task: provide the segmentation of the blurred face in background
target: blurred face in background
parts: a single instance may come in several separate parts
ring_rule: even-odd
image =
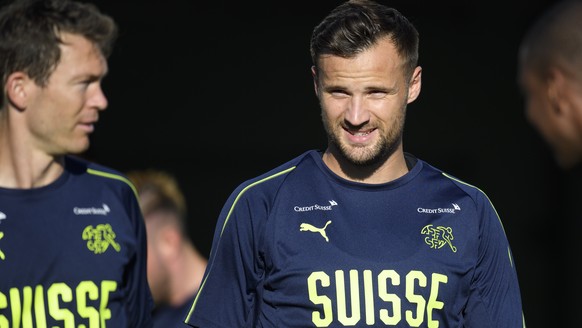
[[[520,74],[519,81],[525,100],[525,114],[527,119],[540,134],[551,149],[558,164],[563,168],[569,168],[582,161],[582,117],[582,88],[574,78],[557,69],[551,71],[545,79],[526,67],[523,67]]]
[[[169,228],[161,224],[164,220],[163,216],[171,214],[158,211],[149,213],[146,218],[147,246],[147,275],[153,299],[156,304],[164,303],[169,300],[169,274],[165,259],[170,250],[164,237],[164,231]]]

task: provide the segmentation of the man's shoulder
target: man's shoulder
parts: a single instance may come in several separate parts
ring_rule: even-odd
[[[106,172],[114,174],[121,174],[120,172],[112,168],[107,166],[88,159],[86,158],[74,155],[66,155],[65,158],[65,166],[66,170],[80,173],[85,172],[90,169],[95,170]]]
[[[116,169],[110,167],[78,156],[69,155],[65,157],[65,170],[72,176],[82,179],[90,179],[106,183],[117,184],[135,189],[134,187],[125,174]]]
[[[298,169],[302,169],[306,163],[314,163],[314,157],[318,156],[316,150],[309,150],[287,161],[257,176],[246,180],[239,184],[232,194],[232,196],[243,196],[248,197],[249,195],[262,196],[268,195],[272,196],[276,194],[279,189],[287,180],[290,175]]]
[[[314,162],[310,160],[321,155],[317,155],[318,151],[316,150],[308,150],[301,154],[284,163],[277,166],[260,175],[248,180],[243,183],[245,185],[255,184],[259,183],[263,181],[271,180],[279,177],[281,178],[285,176],[306,162]]]

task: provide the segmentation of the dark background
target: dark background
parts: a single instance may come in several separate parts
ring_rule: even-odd
[[[111,72],[103,83],[110,105],[101,117],[87,157],[122,171],[145,168],[157,168],[169,171],[177,177],[188,199],[191,235],[200,250],[208,256],[215,223],[223,202],[238,184],[290,159],[311,148],[324,148],[325,141],[310,73],[309,41],[312,29],[339,1],[278,1],[260,2],[232,1],[145,1],[95,0],[99,7],[118,21],[121,35],[109,63]],[[500,215],[511,243],[521,284],[525,315],[529,328],[554,327],[552,318],[563,315],[551,305],[564,294],[556,295],[556,287],[563,291],[568,289],[567,281],[557,281],[552,272],[563,264],[557,240],[562,220],[555,212],[563,178],[543,141],[525,120],[522,97],[516,81],[516,59],[519,40],[533,19],[553,2],[548,0],[490,1],[471,2],[458,0],[437,5],[435,1],[383,1],[398,9],[416,25],[420,33],[420,64],[423,68],[422,93],[409,107],[404,138],[405,150],[481,189],[489,196]]]

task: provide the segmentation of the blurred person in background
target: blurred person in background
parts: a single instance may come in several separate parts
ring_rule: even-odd
[[[545,142],[553,155],[558,173],[550,187],[554,196],[548,203],[553,203],[542,238],[547,238],[545,244],[550,253],[554,255],[547,259],[540,259],[542,268],[549,268],[546,283],[552,283],[551,294],[545,296],[552,301],[541,305],[552,319],[554,327],[581,327],[579,310],[582,306],[582,302],[578,296],[582,292],[582,288],[578,282],[582,272],[577,259],[582,258],[582,247],[579,241],[579,233],[582,229],[582,127],[582,2],[577,0],[564,0],[555,3],[539,16],[526,32],[520,44],[518,56],[518,80],[525,99],[525,116]]]
[[[542,15],[530,28],[522,40],[519,52],[519,81],[526,100],[526,115],[528,120],[542,136],[551,149],[558,165],[565,170],[580,169],[582,161],[582,1],[567,0],[558,3]]]
[[[177,181],[170,173],[161,170],[147,169],[127,172],[128,177],[136,187],[139,197],[140,205],[145,221],[147,234],[148,254],[147,274],[155,305],[153,312],[154,327],[161,328],[187,327],[183,321],[198,290],[207,264],[207,259],[201,255],[188,236],[186,222],[188,218],[186,201]]]

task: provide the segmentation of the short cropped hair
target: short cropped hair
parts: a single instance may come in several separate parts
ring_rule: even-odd
[[[110,54],[114,43],[118,35],[118,27],[111,17],[100,12],[96,6],[90,3],[77,2],[70,0],[15,0],[0,9],[0,74],[4,88],[8,75],[20,71],[24,72],[40,86],[45,86],[50,76],[60,61],[61,51],[59,46],[63,43],[61,39],[61,33],[69,33],[83,36],[95,44],[107,59]]]
[[[332,55],[347,58],[352,58],[371,47],[384,37],[389,37],[394,44],[398,53],[405,62],[404,72],[407,76],[411,75],[418,63],[419,33],[410,21],[397,10],[369,0],[350,0],[335,8],[321,23],[314,28],[311,39],[310,50],[313,64],[317,69],[319,60],[322,55]]]
[[[537,20],[526,33],[520,46],[519,55],[520,69],[529,71],[541,78],[547,78],[551,68],[559,68],[565,73],[582,81],[582,1],[576,0],[565,0],[553,6]]]

